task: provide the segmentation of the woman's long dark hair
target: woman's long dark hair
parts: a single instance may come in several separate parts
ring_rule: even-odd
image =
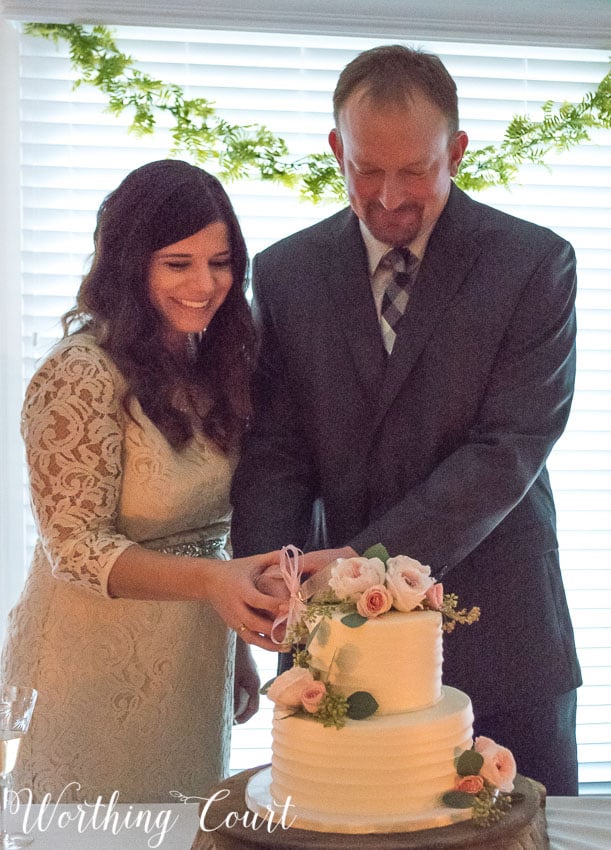
[[[85,331],[93,334],[100,346],[110,354],[127,381],[126,409],[131,395],[137,398],[146,414],[176,448],[194,436],[192,417],[197,405],[188,413],[176,405],[177,386],[193,400],[204,391],[209,406],[199,419],[204,432],[226,451],[235,444],[246,426],[251,412],[249,387],[255,354],[255,331],[245,294],[248,259],[245,242],[230,200],[217,179],[201,169],[182,161],[168,160],[154,161],[135,170],[104,200],[98,212],[91,269],[80,285],[75,306],[62,317],[64,334]],[[162,343],[162,319],[148,296],[148,276],[153,252],[191,236],[218,220],[227,225],[231,255],[232,287],[198,344],[193,358],[172,354]]]

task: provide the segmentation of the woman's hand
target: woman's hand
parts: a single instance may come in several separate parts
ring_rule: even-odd
[[[260,578],[267,568],[275,566],[279,563],[280,554],[277,550],[263,555],[235,559],[229,562],[217,561],[208,561],[206,565],[206,597],[226,623],[237,632],[239,638],[247,643],[256,645],[277,652],[278,648],[269,637],[273,623],[278,614],[285,612],[287,607],[279,595],[272,595],[261,590],[258,585]]]
[[[234,723],[241,724],[249,720],[257,711],[259,707],[259,695],[260,681],[255,662],[250,649],[239,637],[236,642],[234,692]]]
[[[278,551],[256,556],[228,561],[206,558],[194,558],[157,552],[133,544],[116,559],[108,578],[108,592],[111,597],[152,600],[185,601],[208,601],[230,628],[234,629],[244,641],[272,650],[278,650],[269,637],[274,619],[281,613],[285,613],[287,606],[279,597],[262,592],[256,585],[256,581],[267,568],[279,563],[280,555]]]

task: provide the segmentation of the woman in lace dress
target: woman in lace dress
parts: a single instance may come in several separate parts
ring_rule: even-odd
[[[258,679],[247,642],[274,649],[268,634],[280,602],[258,591],[254,581],[279,553],[229,561],[226,547],[230,516],[229,489],[239,438],[249,417],[248,382],[254,355],[254,332],[244,292],[247,261],[245,244],[229,200],[216,178],[185,162],[163,160],[136,169],[106,199],[98,212],[93,263],[79,290],[76,306],[63,319],[65,334],[36,372],[27,390],[22,419],[32,502],[39,538],[23,594],[11,613],[1,669],[5,680],[38,688],[39,701],[14,774],[16,788],[31,788],[35,802],[47,795],[65,801],[107,799],[117,790],[121,802],[169,802],[171,791],[200,796],[226,773],[231,721],[248,719],[257,708]],[[242,706],[234,710],[234,653],[236,662],[235,685]]]

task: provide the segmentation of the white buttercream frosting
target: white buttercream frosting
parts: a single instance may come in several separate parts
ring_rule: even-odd
[[[424,709],[436,704],[441,698],[442,646],[441,614],[435,611],[420,611],[408,613],[391,611],[378,618],[369,620],[356,628],[351,628],[341,623],[343,613],[337,612],[330,618],[324,618],[317,623],[316,631],[308,647],[311,657],[311,667],[321,671],[321,678],[331,684],[346,697],[356,691],[368,691],[376,700],[379,706],[376,715],[394,714]]]

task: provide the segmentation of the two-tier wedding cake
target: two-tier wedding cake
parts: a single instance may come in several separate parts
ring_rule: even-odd
[[[477,836],[488,835],[491,848],[501,830],[500,848],[518,846],[527,850],[548,848],[543,810],[544,788],[517,776],[513,754],[486,737],[473,740],[473,713],[470,699],[464,692],[442,685],[442,631],[477,621],[479,609],[459,610],[457,598],[443,594],[442,587],[431,578],[429,568],[405,556],[389,558],[381,546],[366,557],[337,560],[316,580],[319,590],[305,602],[301,593],[289,621],[287,639],[300,644],[293,667],[266,685],[265,691],[274,704],[272,766],[251,778],[247,790],[247,804],[255,811],[288,811],[294,828],[331,833],[413,833],[413,847],[437,846],[430,842],[444,835],[443,847],[485,847]]]

